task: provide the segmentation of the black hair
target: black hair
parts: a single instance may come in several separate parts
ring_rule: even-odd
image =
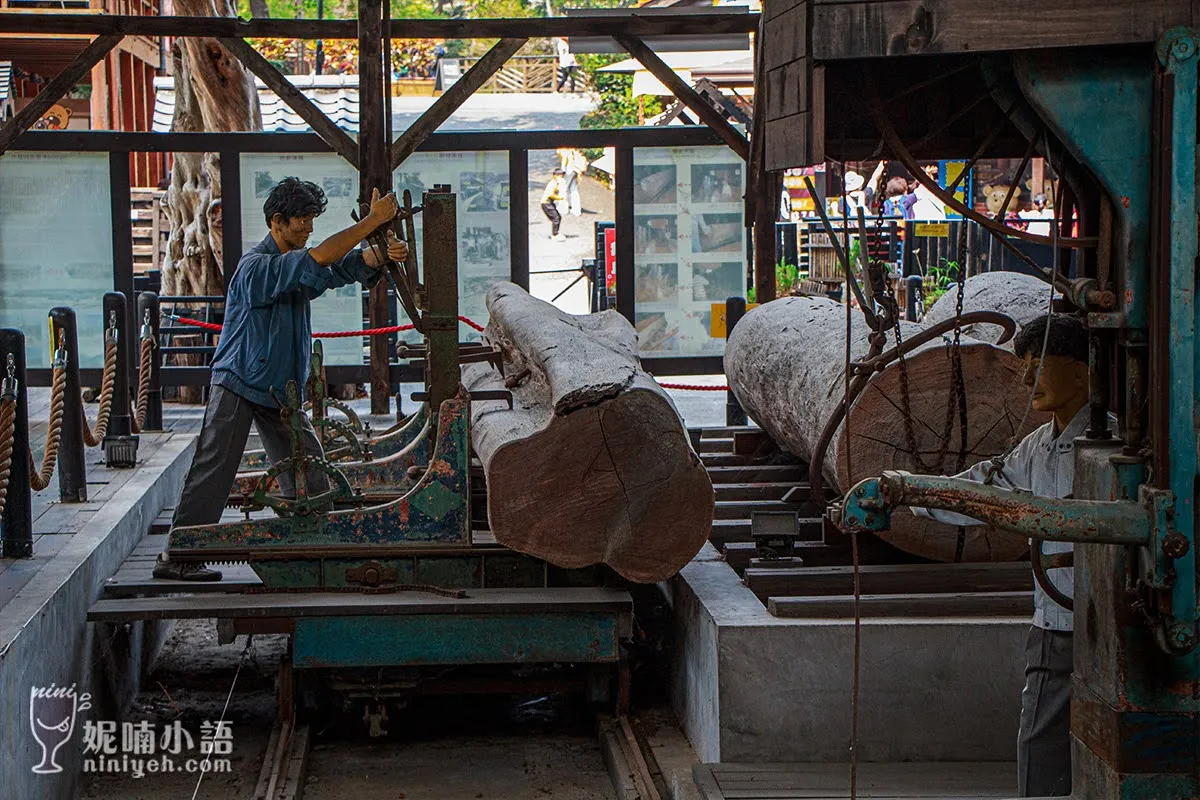
[[[327,202],[324,191],[314,183],[293,177],[286,177],[273,187],[263,207],[266,224],[270,225],[275,214],[280,214],[285,224],[295,217],[316,216],[326,211]]]
[[[1085,364],[1089,364],[1089,346],[1087,329],[1078,318],[1065,314],[1056,313],[1037,317],[1021,327],[1013,341],[1015,354],[1022,357],[1028,354],[1035,358],[1040,358],[1042,354],[1043,341],[1045,338],[1045,355],[1066,357]],[[1047,339],[1047,325],[1049,330]]]

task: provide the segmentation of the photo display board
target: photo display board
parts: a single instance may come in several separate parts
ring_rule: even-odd
[[[641,353],[656,356],[723,355],[725,339],[712,337],[713,305],[746,293],[746,235],[743,200],[746,164],[725,146],[670,148],[639,148],[634,151],[634,239],[635,319]]]
[[[10,152],[0,157],[0,327],[20,328],[25,334],[28,368],[49,368],[52,358],[48,314],[52,306],[67,306],[76,312],[80,367],[87,368],[103,367],[103,342],[102,297],[114,287],[112,215],[108,153]]]
[[[438,184],[448,184],[457,197],[457,212],[460,313],[484,326],[487,320],[484,298],[492,283],[510,280],[508,152],[501,151],[470,152],[418,153],[409,157],[394,174],[393,183],[398,199],[406,188],[411,191],[413,206],[420,205],[423,192]],[[357,202],[358,174],[345,160],[334,154],[241,154],[242,247],[244,251],[261,241],[268,233],[262,208],[271,188],[286,176],[314,182],[326,192],[327,211],[316,219],[309,246],[354,223],[351,214]],[[363,323],[362,284],[353,284],[327,292],[312,303],[313,331],[361,330]],[[360,365],[365,363],[364,341],[358,337],[322,340],[327,365]],[[423,216],[416,216],[418,262],[424,275],[422,242]],[[467,342],[481,339],[479,332],[460,323],[460,338]],[[412,331],[399,334],[406,341],[420,341],[420,335]],[[398,313],[398,324],[410,323],[401,306]]]

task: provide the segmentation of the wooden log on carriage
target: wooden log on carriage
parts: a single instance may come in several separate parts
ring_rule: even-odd
[[[1039,278],[1023,273],[998,271],[982,273],[969,277],[964,281],[963,300],[963,312],[986,310],[1003,312],[1022,325],[1049,312],[1050,285]],[[933,325],[955,317],[958,292],[957,284],[952,284],[946,292],[934,302],[922,321],[924,325]],[[995,342],[1002,330],[997,326],[981,323],[963,327],[963,332],[973,338],[988,342]],[[1000,347],[1012,351],[1011,340]]]
[[[640,366],[636,334],[629,322],[613,310],[586,316],[568,315],[509,282],[491,287],[486,298],[490,318],[484,337],[503,351],[504,377],[489,364],[469,364],[462,371],[467,390],[511,389],[514,399],[513,410],[501,401],[473,401],[471,408],[472,443],[484,467],[488,490],[488,518],[493,536],[502,544],[564,568],[579,568],[605,562],[628,580],[646,583],[666,579],[685,566],[706,542],[714,514],[714,492],[706,470],[692,448],[684,424],[668,395]]]
[[[940,338],[921,346],[906,357],[903,371],[897,361],[873,375],[832,437],[821,464],[824,482],[844,493],[858,481],[891,469],[946,475],[1007,450],[1010,442],[1044,422],[1045,416],[1033,413],[1019,431],[1029,394],[1022,383],[1023,362],[1007,350],[963,336],[961,340],[961,359],[967,406],[967,448],[960,453],[960,425],[956,403],[950,403],[955,377],[946,341]],[[789,297],[760,306],[741,319],[728,340],[724,363],[731,388],[749,415],[783,447],[809,461],[828,421],[845,395],[846,307],[822,297]],[[956,528],[914,516],[906,507],[894,511],[890,530],[879,533],[882,539],[910,553],[941,561],[1012,561],[1028,554],[1025,540],[987,527]],[[868,330],[858,311],[853,312],[850,344],[852,362],[868,354]],[[902,335],[908,338],[924,330],[920,324],[901,322]],[[906,410],[912,419],[911,429],[905,425]],[[887,348],[894,345],[894,335],[889,332]]]

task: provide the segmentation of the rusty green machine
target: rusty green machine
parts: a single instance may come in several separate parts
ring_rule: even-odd
[[[1196,560],[1200,375],[1197,329],[1197,64],[1200,33],[1179,28],[1167,31],[1155,48],[1063,49],[1012,53],[1004,60],[1032,123],[1059,144],[1077,171],[1063,179],[1092,187],[1100,194],[1100,223],[1081,231],[1072,248],[1091,234],[1097,253],[1077,260],[1074,276],[1054,276],[1070,307],[1086,315],[1091,341],[1091,427],[1077,445],[1073,499],[1048,499],[955,479],[888,472],[853,486],[834,515],[846,530],[886,529],[891,509],[904,505],[956,511],[1034,540],[1075,542],[1075,675],[1071,702],[1075,798],[1192,798],[1200,796],[1200,642]],[[877,97],[867,96],[891,154],[903,151]],[[1111,410],[1119,417],[1121,438],[1110,438],[1106,419]],[[1062,566],[1043,557],[1038,546],[1032,552],[1042,566]],[[1000,75],[984,56],[983,75]]]
[[[294,433],[291,457],[257,474],[244,474],[234,495],[246,506],[272,509],[276,516],[172,530],[169,547],[173,560],[248,564],[261,581],[222,606],[233,633],[280,632],[291,634],[291,666],[311,673],[337,674],[337,683],[375,701],[413,690],[425,680],[419,670],[495,665],[580,664],[580,684],[594,700],[614,699],[625,682],[621,643],[631,627],[631,598],[624,589],[611,587],[601,570],[564,570],[495,544],[471,509],[484,497],[471,465],[470,406],[472,400],[499,399],[496,392],[468,393],[460,384],[459,363],[486,360],[502,366],[490,345],[459,343],[456,199],[447,187],[437,187],[423,197],[423,276],[418,268],[411,211],[400,220],[408,222],[409,264],[387,264],[388,278],[424,341],[403,346],[403,354],[420,360],[425,374],[422,409],[374,442],[376,454],[363,453],[348,419],[338,437],[356,460],[344,463],[307,455],[300,442],[304,400],[297,385],[289,385],[281,404]],[[324,410],[318,347],[309,393],[313,409]],[[284,472],[293,476],[295,496],[282,496],[273,489]],[[370,681],[346,680],[344,672],[371,667]]]

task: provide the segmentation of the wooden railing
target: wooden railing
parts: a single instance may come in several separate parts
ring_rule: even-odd
[[[480,91],[498,93],[545,93],[554,92],[558,81],[557,59],[552,56],[517,56],[512,58],[482,87]],[[577,92],[587,90],[589,85],[585,76],[579,69],[575,71],[575,88]],[[464,73],[479,59],[462,59],[462,69]]]

